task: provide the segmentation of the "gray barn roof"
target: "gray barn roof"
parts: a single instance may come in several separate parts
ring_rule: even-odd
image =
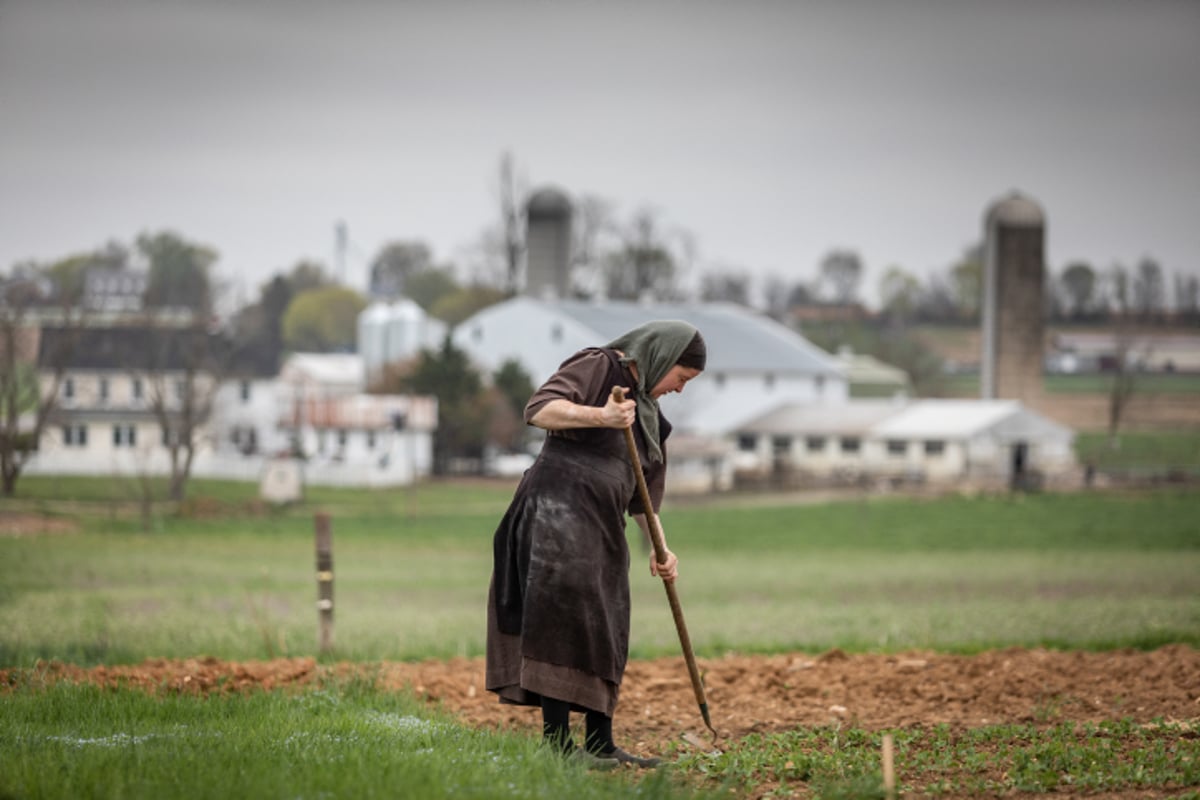
[[[691,323],[700,330],[708,346],[707,371],[785,371],[837,375],[843,374],[832,357],[792,330],[762,315],[732,303],[649,303],[558,301],[549,304],[579,323],[597,332],[606,342],[637,326],[654,320],[679,319]]]

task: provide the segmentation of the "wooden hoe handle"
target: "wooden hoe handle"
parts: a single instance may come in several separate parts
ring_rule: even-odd
[[[674,582],[664,580],[663,584],[666,592],[697,702],[706,726],[716,739],[718,735],[712,725],[703,682],[697,666],[683,613]],[[633,468],[640,496],[647,520],[656,560],[659,564],[666,564],[667,554],[664,537],[652,503],[637,449],[633,430],[631,426],[623,429],[627,448]],[[621,387],[613,387],[612,396],[616,402],[623,402],[625,398]]]

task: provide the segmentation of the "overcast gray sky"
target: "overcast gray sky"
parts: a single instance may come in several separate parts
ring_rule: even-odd
[[[258,284],[304,257],[332,262],[335,223],[343,219],[362,260],[351,258],[349,278],[362,285],[366,260],[390,239],[425,239],[439,260],[460,260],[496,216],[497,164],[502,151],[511,150],[527,182],[606,197],[624,218],[646,205],[697,237],[700,271],[718,265],[794,280],[814,277],[821,257],[832,248],[854,248],[864,260],[868,296],[887,265],[898,264],[920,274],[944,269],[980,237],[984,209],[1013,188],[1033,196],[1048,212],[1047,259],[1054,270],[1080,257],[1100,268],[1153,256],[1169,272],[1200,273],[1200,2],[1159,0],[788,2],[781,0],[418,2],[215,0],[0,0],[0,270],[22,259],[48,260],[166,228],[220,251],[219,272],[256,292]]]

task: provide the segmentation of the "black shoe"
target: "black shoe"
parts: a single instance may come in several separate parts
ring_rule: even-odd
[[[613,759],[622,764],[630,764],[639,768],[656,768],[662,764],[662,759],[655,757],[645,758],[634,755],[618,747],[612,751],[603,754],[603,758]]]
[[[580,748],[576,748],[567,755],[567,760],[584,766],[587,770],[606,771],[616,769],[621,763],[614,754],[597,755]]]

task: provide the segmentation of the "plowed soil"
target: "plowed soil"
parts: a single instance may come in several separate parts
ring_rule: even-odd
[[[1050,724],[1123,719],[1191,722],[1200,719],[1200,650],[1174,644],[1151,652],[1063,652],[1035,649],[1009,649],[968,656],[922,653],[901,655],[846,654],[836,650],[819,655],[731,656],[700,660],[714,727],[727,739],[841,721],[871,730],[947,724],[961,728],[1010,723]],[[324,680],[358,674],[373,676],[385,689],[413,692],[476,727],[540,730],[539,711],[499,704],[483,686],[484,668],[481,659],[370,664],[319,664],[311,657],[236,663],[207,659],[151,660],[135,665],[84,668],[52,661],[32,671],[35,680],[65,680],[137,687],[156,692],[212,693],[313,686]],[[630,662],[615,722],[618,740],[641,750],[660,751],[687,732],[706,734],[682,657]],[[17,671],[0,671],[0,688],[20,680]]]

